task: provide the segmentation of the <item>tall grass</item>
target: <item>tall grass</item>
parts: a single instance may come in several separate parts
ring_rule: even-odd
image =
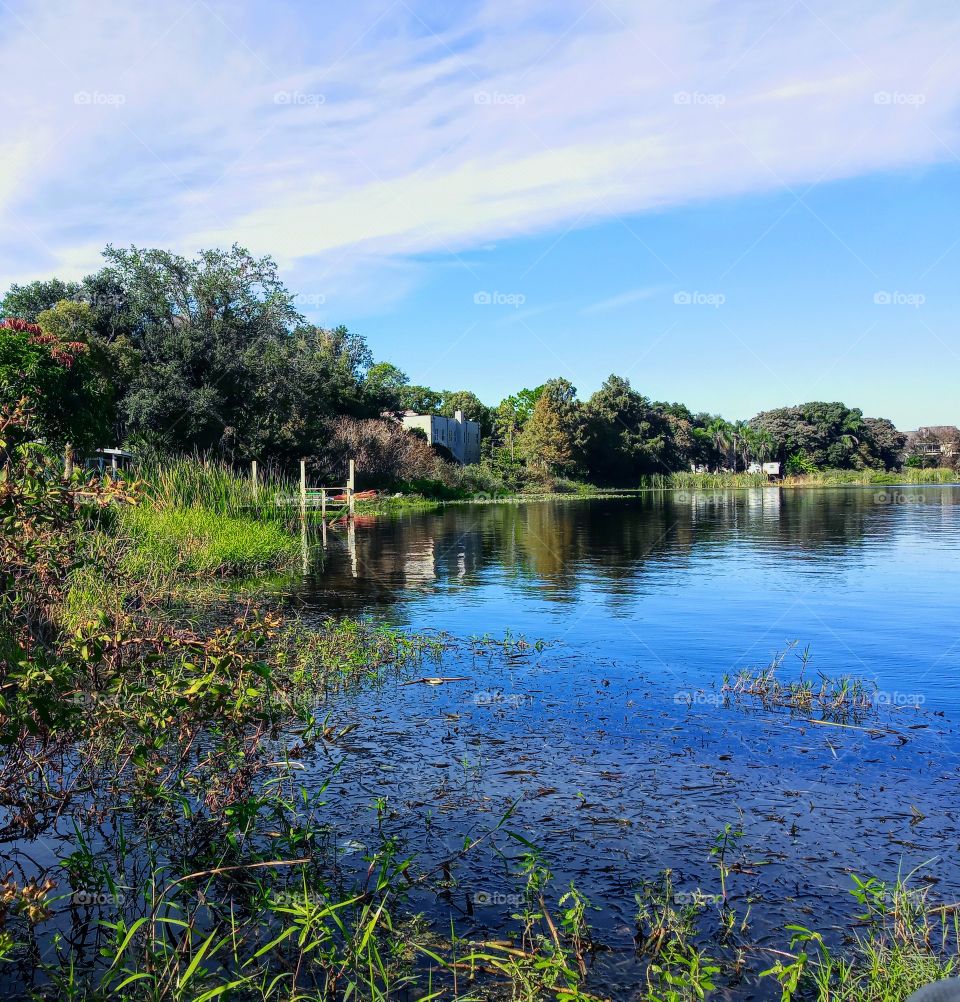
[[[926,469],[908,469],[898,472],[889,472],[873,470],[825,470],[803,475],[791,475],[777,482],[778,486],[793,487],[809,487],[859,485],[895,485],[944,484],[960,482],[960,474],[948,468]],[[643,478],[641,486],[648,489],[664,490],[677,489],[699,490],[734,489],[768,486],[770,482],[764,473],[729,472],[711,473],[677,472],[672,474],[654,475]]]
[[[261,471],[256,491],[249,473],[243,475],[226,463],[194,457],[184,457],[170,460],[158,465],[144,465],[134,469],[134,476],[144,485],[149,496],[159,505],[172,508],[201,508],[224,515],[235,516],[278,517],[284,510],[277,502],[288,502],[299,495],[299,481],[268,471]]]
[[[954,906],[933,907],[929,888],[909,885],[911,874],[890,884],[874,878],[862,879],[852,874],[854,885],[851,894],[862,908],[852,946],[838,956],[828,948],[821,933],[796,925],[789,927],[793,934],[791,947],[798,952],[789,963],[779,960],[764,975],[775,977],[781,984],[784,999],[812,998],[825,1002],[900,1002],[925,985],[956,975],[960,959],[960,918]]]
[[[297,552],[299,543],[275,522],[233,517],[205,508],[163,508],[149,505],[126,508],[120,515],[119,528],[133,544],[128,554],[127,569],[131,574],[143,574],[151,571],[184,572],[201,575],[244,574],[285,565]]]

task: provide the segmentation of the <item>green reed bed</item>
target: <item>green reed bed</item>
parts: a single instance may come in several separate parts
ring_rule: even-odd
[[[264,470],[260,472],[256,490],[248,471],[241,472],[226,463],[192,456],[151,465],[141,464],[130,474],[143,485],[147,494],[157,505],[173,508],[201,508],[224,515],[236,516],[281,518],[285,516],[285,510],[299,495],[299,481]]]
[[[154,573],[184,573],[192,575],[240,575],[266,569],[277,569],[289,564],[299,552],[299,543],[276,522],[225,515],[206,508],[159,508],[152,505],[142,505],[122,510],[118,530],[130,543],[128,570],[135,575]]]
[[[934,485],[960,482],[960,474],[948,468],[928,469],[907,468],[900,472],[889,472],[874,470],[827,470],[799,475],[790,475],[772,483],[764,473],[729,472],[709,473],[682,472],[646,477],[641,486],[648,489],[667,490],[697,490],[740,489],[769,486],[794,487],[811,487],[889,485]]]

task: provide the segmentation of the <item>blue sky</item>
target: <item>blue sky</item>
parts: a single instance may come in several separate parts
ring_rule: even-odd
[[[54,274],[74,278],[96,268],[104,243],[164,246],[185,253],[234,241],[274,257],[310,319],[354,328],[417,381],[444,388],[472,388],[491,403],[513,390],[564,374],[587,396],[614,370],[646,394],[735,417],[805,399],[841,399],[906,426],[958,422],[958,137],[960,14],[953,3],[792,0],[691,0],[676,6],[621,0],[476,0],[455,4],[414,0],[358,0],[350,6],[173,0],[150,3],[5,0],[0,6],[0,51],[6,68],[0,158],[0,285]]]

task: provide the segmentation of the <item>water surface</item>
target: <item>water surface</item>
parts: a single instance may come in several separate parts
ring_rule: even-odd
[[[680,892],[720,890],[712,841],[728,822],[744,834],[735,852],[729,903],[750,922],[725,948],[716,943],[717,911],[702,918],[703,946],[715,953],[742,947],[754,971],[770,965],[765,949],[789,944],[782,925],[799,921],[839,937],[857,909],[848,892],[852,872],[889,879],[915,868],[945,902],[960,898],[960,809],[957,720],[960,590],[960,486],[791,490],[773,488],[748,491],[650,494],[628,499],[458,506],[331,530],[298,597],[309,615],[363,614],[419,630],[436,629],[461,637],[521,635],[550,642],[543,651],[505,654],[484,643],[450,653],[442,671],[466,680],[434,687],[391,680],[339,700],[332,712],[358,725],[351,738],[349,779],[331,784],[331,826],[348,862],[388,834],[421,863],[437,862],[514,810],[507,827],[540,846],[562,888],[572,879],[604,910],[594,919],[606,950],[597,957],[588,988],[627,1000],[639,984],[634,895],[669,867]],[[842,727],[819,712],[799,713],[722,696],[722,677],[742,667],[763,665],[794,642],[781,673],[797,678],[800,650],[810,645],[806,674],[857,675],[878,689],[875,709]],[[460,864],[452,888],[415,894],[414,905],[477,940],[504,931],[516,906],[518,843],[500,830]],[[728,997],[777,997],[773,989],[748,974],[723,989]],[[369,805],[385,796],[391,808],[378,825]],[[329,775],[330,761],[315,764],[317,779]]]

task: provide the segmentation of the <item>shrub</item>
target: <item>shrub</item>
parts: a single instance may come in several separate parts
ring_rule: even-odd
[[[336,485],[344,483],[349,459],[355,459],[358,477],[363,487],[394,487],[404,482],[419,479],[431,480],[438,479],[443,464],[424,439],[410,434],[398,423],[383,419],[358,419],[340,416],[326,425],[327,437],[322,451],[312,457],[310,463],[324,485]]]

